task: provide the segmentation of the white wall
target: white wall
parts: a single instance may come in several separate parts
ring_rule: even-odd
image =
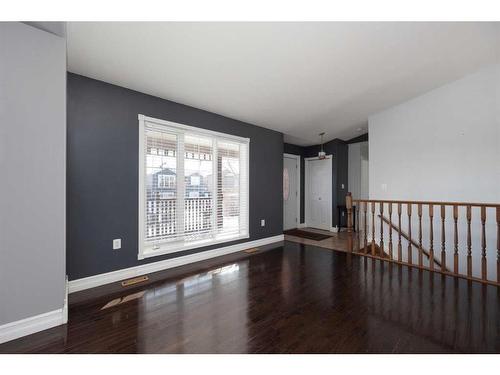
[[[354,199],[368,199],[368,187],[369,183],[368,176],[368,170],[365,165],[368,165],[368,142],[361,142],[357,143],[348,144],[348,190],[351,192]]]
[[[397,199],[500,202],[500,65],[495,65],[435,90],[395,107],[369,117],[370,199],[385,198]]]
[[[453,201],[500,203],[500,64],[483,69],[473,74],[373,116],[369,118],[370,199]],[[488,271],[491,279],[496,271],[496,231],[495,214],[491,208],[487,213],[487,247]],[[480,255],[479,210],[473,210],[473,258],[477,260],[473,265],[474,273],[478,276]],[[460,210],[459,230],[461,269],[464,265],[465,249],[465,211]],[[440,250],[440,218],[439,207],[434,208],[434,248],[437,254]],[[428,231],[428,209],[424,208],[424,247],[429,248]],[[446,213],[446,231],[449,244],[452,237],[451,216],[451,207]],[[407,230],[406,208],[403,207],[403,229]],[[450,265],[452,251],[447,246],[447,258]],[[416,238],[417,223],[413,221],[413,238]],[[413,207],[413,219],[416,219],[416,207]]]
[[[1,325],[63,308],[65,293],[65,219],[66,161],[66,39],[21,23],[0,23],[0,172],[1,178],[0,197],[0,336],[3,331]]]

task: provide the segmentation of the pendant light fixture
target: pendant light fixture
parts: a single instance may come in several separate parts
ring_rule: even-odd
[[[319,134],[321,143],[320,150],[318,154],[318,158],[321,160],[325,159],[326,158],[326,154],[323,149],[323,137],[325,133],[323,132]]]

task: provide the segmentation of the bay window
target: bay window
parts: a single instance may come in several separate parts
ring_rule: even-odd
[[[139,115],[139,259],[249,237],[248,222],[248,183],[249,139],[202,129]]]

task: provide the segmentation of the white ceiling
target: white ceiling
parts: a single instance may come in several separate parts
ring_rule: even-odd
[[[279,131],[285,133],[285,141],[301,145],[317,144],[319,132],[326,131],[326,141],[335,138],[348,139],[365,132],[368,116],[463,76],[484,66],[500,61],[500,23],[201,23],[155,23],[69,22],[68,27],[68,57],[69,71]]]

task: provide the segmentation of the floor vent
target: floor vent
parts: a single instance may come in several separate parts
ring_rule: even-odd
[[[141,276],[139,277],[138,277],[122,281],[121,283],[122,287],[125,287],[137,284],[143,282],[150,280],[148,276]]]

